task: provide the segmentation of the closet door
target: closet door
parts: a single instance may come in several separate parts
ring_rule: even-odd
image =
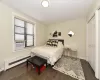
[[[92,31],[92,22],[91,20],[88,24],[88,35],[87,33],[88,37],[87,36],[88,40],[88,61],[90,64],[91,66],[92,62],[91,59],[92,61],[92,33],[91,35]]]
[[[87,36],[88,40],[87,38],[88,42],[88,60],[90,64],[94,71],[95,71],[95,54],[96,56],[95,47],[95,38],[96,40],[95,35],[95,18],[94,16],[88,24],[88,33],[87,34],[88,38]]]
[[[92,51],[92,64],[91,64],[94,71],[95,71],[95,66],[96,66],[95,62],[96,58],[96,47],[95,49],[96,45],[96,32],[95,21],[95,17],[93,17],[92,22],[92,47],[91,45],[92,49],[91,47]]]
[[[98,43],[99,44],[98,51],[98,64],[97,62],[98,66],[98,68],[99,72],[98,70],[99,80],[100,78],[100,8],[98,11],[98,30],[99,28],[98,33],[99,31],[98,38],[99,38]]]

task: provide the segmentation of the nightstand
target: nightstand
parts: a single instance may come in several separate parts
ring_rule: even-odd
[[[77,58],[77,49],[69,47],[70,46],[65,46],[64,49],[64,54],[68,56],[70,56],[76,58]]]

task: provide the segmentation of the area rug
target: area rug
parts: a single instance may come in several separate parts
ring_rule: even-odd
[[[66,56],[62,56],[62,58],[54,65],[53,69],[54,69],[61,72],[74,78],[80,80],[85,80],[85,78],[82,66],[80,60],[81,59],[78,59]]]

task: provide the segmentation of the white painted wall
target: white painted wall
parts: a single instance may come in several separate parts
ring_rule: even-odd
[[[72,46],[76,46],[78,51],[78,57],[84,59],[86,59],[86,20],[84,19],[76,19],[78,20],[73,20],[60,23],[53,24],[49,26],[48,27],[48,36],[50,36],[50,32],[51,33],[56,30],[61,32],[62,33],[62,37],[65,41],[65,46],[68,45],[72,47]],[[70,37],[69,38],[68,33],[70,30],[74,32],[76,34],[72,37]]]
[[[25,48],[24,50],[13,52],[13,21],[12,14],[14,13],[18,16],[19,16],[28,21],[30,21],[34,23],[35,23],[36,27],[36,45],[43,45],[45,42],[47,38],[46,39],[47,35],[46,37],[47,32],[45,31],[47,31],[47,27],[34,19],[24,14],[14,10],[11,8],[1,3],[0,4],[0,61],[6,59],[4,58],[8,58],[16,56],[24,55],[29,54],[32,48],[33,47],[29,48]]]
[[[35,24],[37,25],[36,32],[36,44],[37,46],[42,45],[44,45],[46,43],[47,39],[47,26],[45,26],[39,23]]]

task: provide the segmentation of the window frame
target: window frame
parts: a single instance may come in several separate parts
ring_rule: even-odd
[[[34,37],[34,33],[35,35],[34,30],[34,24],[25,20],[22,19],[14,16],[14,44],[18,43],[17,42],[16,38],[15,40],[15,36],[16,34],[23,35],[24,35],[24,42],[23,40],[24,44],[24,47],[22,48],[30,47],[34,46],[34,41],[35,43]],[[27,28],[26,24],[28,23],[33,25],[33,34],[27,34],[26,30],[27,32],[27,30],[26,26]],[[27,46],[27,35],[29,35],[33,36],[33,40],[32,38],[33,41],[33,44],[29,46]],[[24,27],[20,26],[17,26],[15,23],[15,19],[17,19],[23,21],[24,21]],[[16,31],[16,27],[19,27],[24,29],[24,33],[16,33],[15,29]],[[20,42],[19,41],[19,43],[20,43]],[[16,50],[16,49],[15,48],[15,50]]]
[[[34,30],[34,25],[31,23],[26,21],[25,26],[25,39],[26,43],[25,41],[25,47],[30,47],[34,46],[34,33],[35,35]],[[33,25],[33,34],[27,34],[27,28],[26,24],[28,23]],[[28,35],[33,36],[33,45],[27,46],[27,37]]]

